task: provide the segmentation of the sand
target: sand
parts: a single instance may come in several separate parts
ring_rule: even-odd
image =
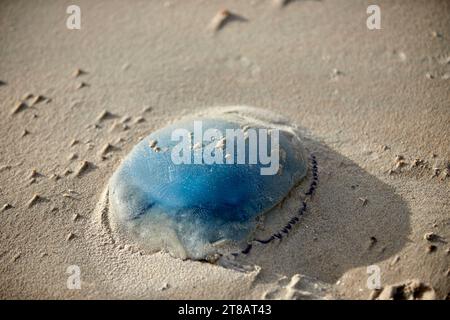
[[[450,291],[449,263],[450,259],[450,179],[448,175],[450,156],[450,4],[446,1],[376,1],[382,12],[381,30],[366,29],[366,7],[374,1],[327,0],[319,1],[290,1],[282,7],[270,1],[178,1],[78,1],[82,14],[81,30],[68,30],[65,23],[68,1],[1,1],[0,10],[0,214],[0,297],[17,299],[124,298],[153,299],[197,298],[266,299],[293,299],[446,298]],[[258,246],[247,256],[228,267],[207,263],[176,259],[166,253],[146,254],[127,243],[114,242],[101,220],[101,198],[111,174],[139,139],[181,116],[213,106],[252,105],[282,114],[303,129],[308,149],[318,157],[320,183],[307,212],[287,238],[265,246]],[[367,288],[368,266],[379,267],[382,292]],[[68,266],[79,266],[82,289],[67,289]],[[288,200],[282,212],[289,213],[299,207],[294,198]]]

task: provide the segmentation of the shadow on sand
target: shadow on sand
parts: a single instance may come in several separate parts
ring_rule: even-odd
[[[267,245],[257,246],[241,261],[246,264],[254,264],[262,267],[259,278],[263,281],[271,281],[282,276],[291,277],[295,274],[302,274],[329,283],[334,283],[348,270],[356,267],[370,265],[386,259],[400,251],[407,241],[407,237],[410,232],[409,211],[407,206],[400,196],[395,193],[394,189],[367,172],[352,161],[321,144],[311,140],[305,140],[305,145],[317,157],[319,172],[319,184],[306,213],[288,236]],[[294,195],[288,201],[288,206],[299,206],[300,202]]]

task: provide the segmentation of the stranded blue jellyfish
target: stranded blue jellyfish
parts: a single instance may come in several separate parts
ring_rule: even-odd
[[[175,122],[150,134],[139,142],[122,162],[111,178],[108,185],[109,219],[111,229],[121,237],[135,243],[144,250],[153,252],[163,250],[177,257],[200,260],[220,255],[227,250],[248,246],[254,238],[254,234],[261,217],[281,202],[306,175],[308,170],[308,158],[297,130],[286,121],[277,115],[252,107],[225,107],[210,109]]]

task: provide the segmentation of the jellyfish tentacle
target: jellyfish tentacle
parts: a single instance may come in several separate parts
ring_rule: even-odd
[[[268,244],[277,238],[281,241],[283,237],[281,233],[288,234],[291,230],[293,225],[295,225],[299,220],[298,216],[294,216],[281,230],[272,234],[269,238],[265,239],[253,239],[251,242],[257,242],[261,244]],[[311,162],[312,174],[313,178],[309,186],[308,192],[306,194],[310,198],[312,197],[317,187],[318,183],[318,168],[316,156],[313,154],[311,154]],[[304,199],[301,206],[298,211],[297,215],[302,216],[306,212],[307,208],[307,203]],[[248,244],[248,245],[241,253],[246,255],[250,253],[252,248],[251,243]],[[233,255],[237,256],[239,253]]]

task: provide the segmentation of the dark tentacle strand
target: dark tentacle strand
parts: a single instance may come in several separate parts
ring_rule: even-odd
[[[248,244],[246,248],[239,253],[232,253],[232,255],[236,257],[240,254],[246,255],[251,252],[252,246],[251,242],[255,241],[262,244],[267,244],[271,242],[276,239],[282,240],[283,236],[283,233],[287,235],[295,224],[299,221],[299,217],[305,213],[307,209],[307,202],[302,200],[302,205],[299,209],[297,213],[280,231],[273,234],[267,239],[254,239]],[[304,194],[307,196],[312,197],[318,185],[318,169],[316,157],[313,155],[311,155],[312,173],[312,181],[309,186],[308,191]]]
[[[273,235],[267,239],[263,240],[262,240],[257,239],[253,240],[263,244],[267,244],[271,242],[271,241],[275,239],[275,238]]]
[[[252,247],[252,246],[251,242],[242,252],[242,254],[248,254],[250,251]]]

